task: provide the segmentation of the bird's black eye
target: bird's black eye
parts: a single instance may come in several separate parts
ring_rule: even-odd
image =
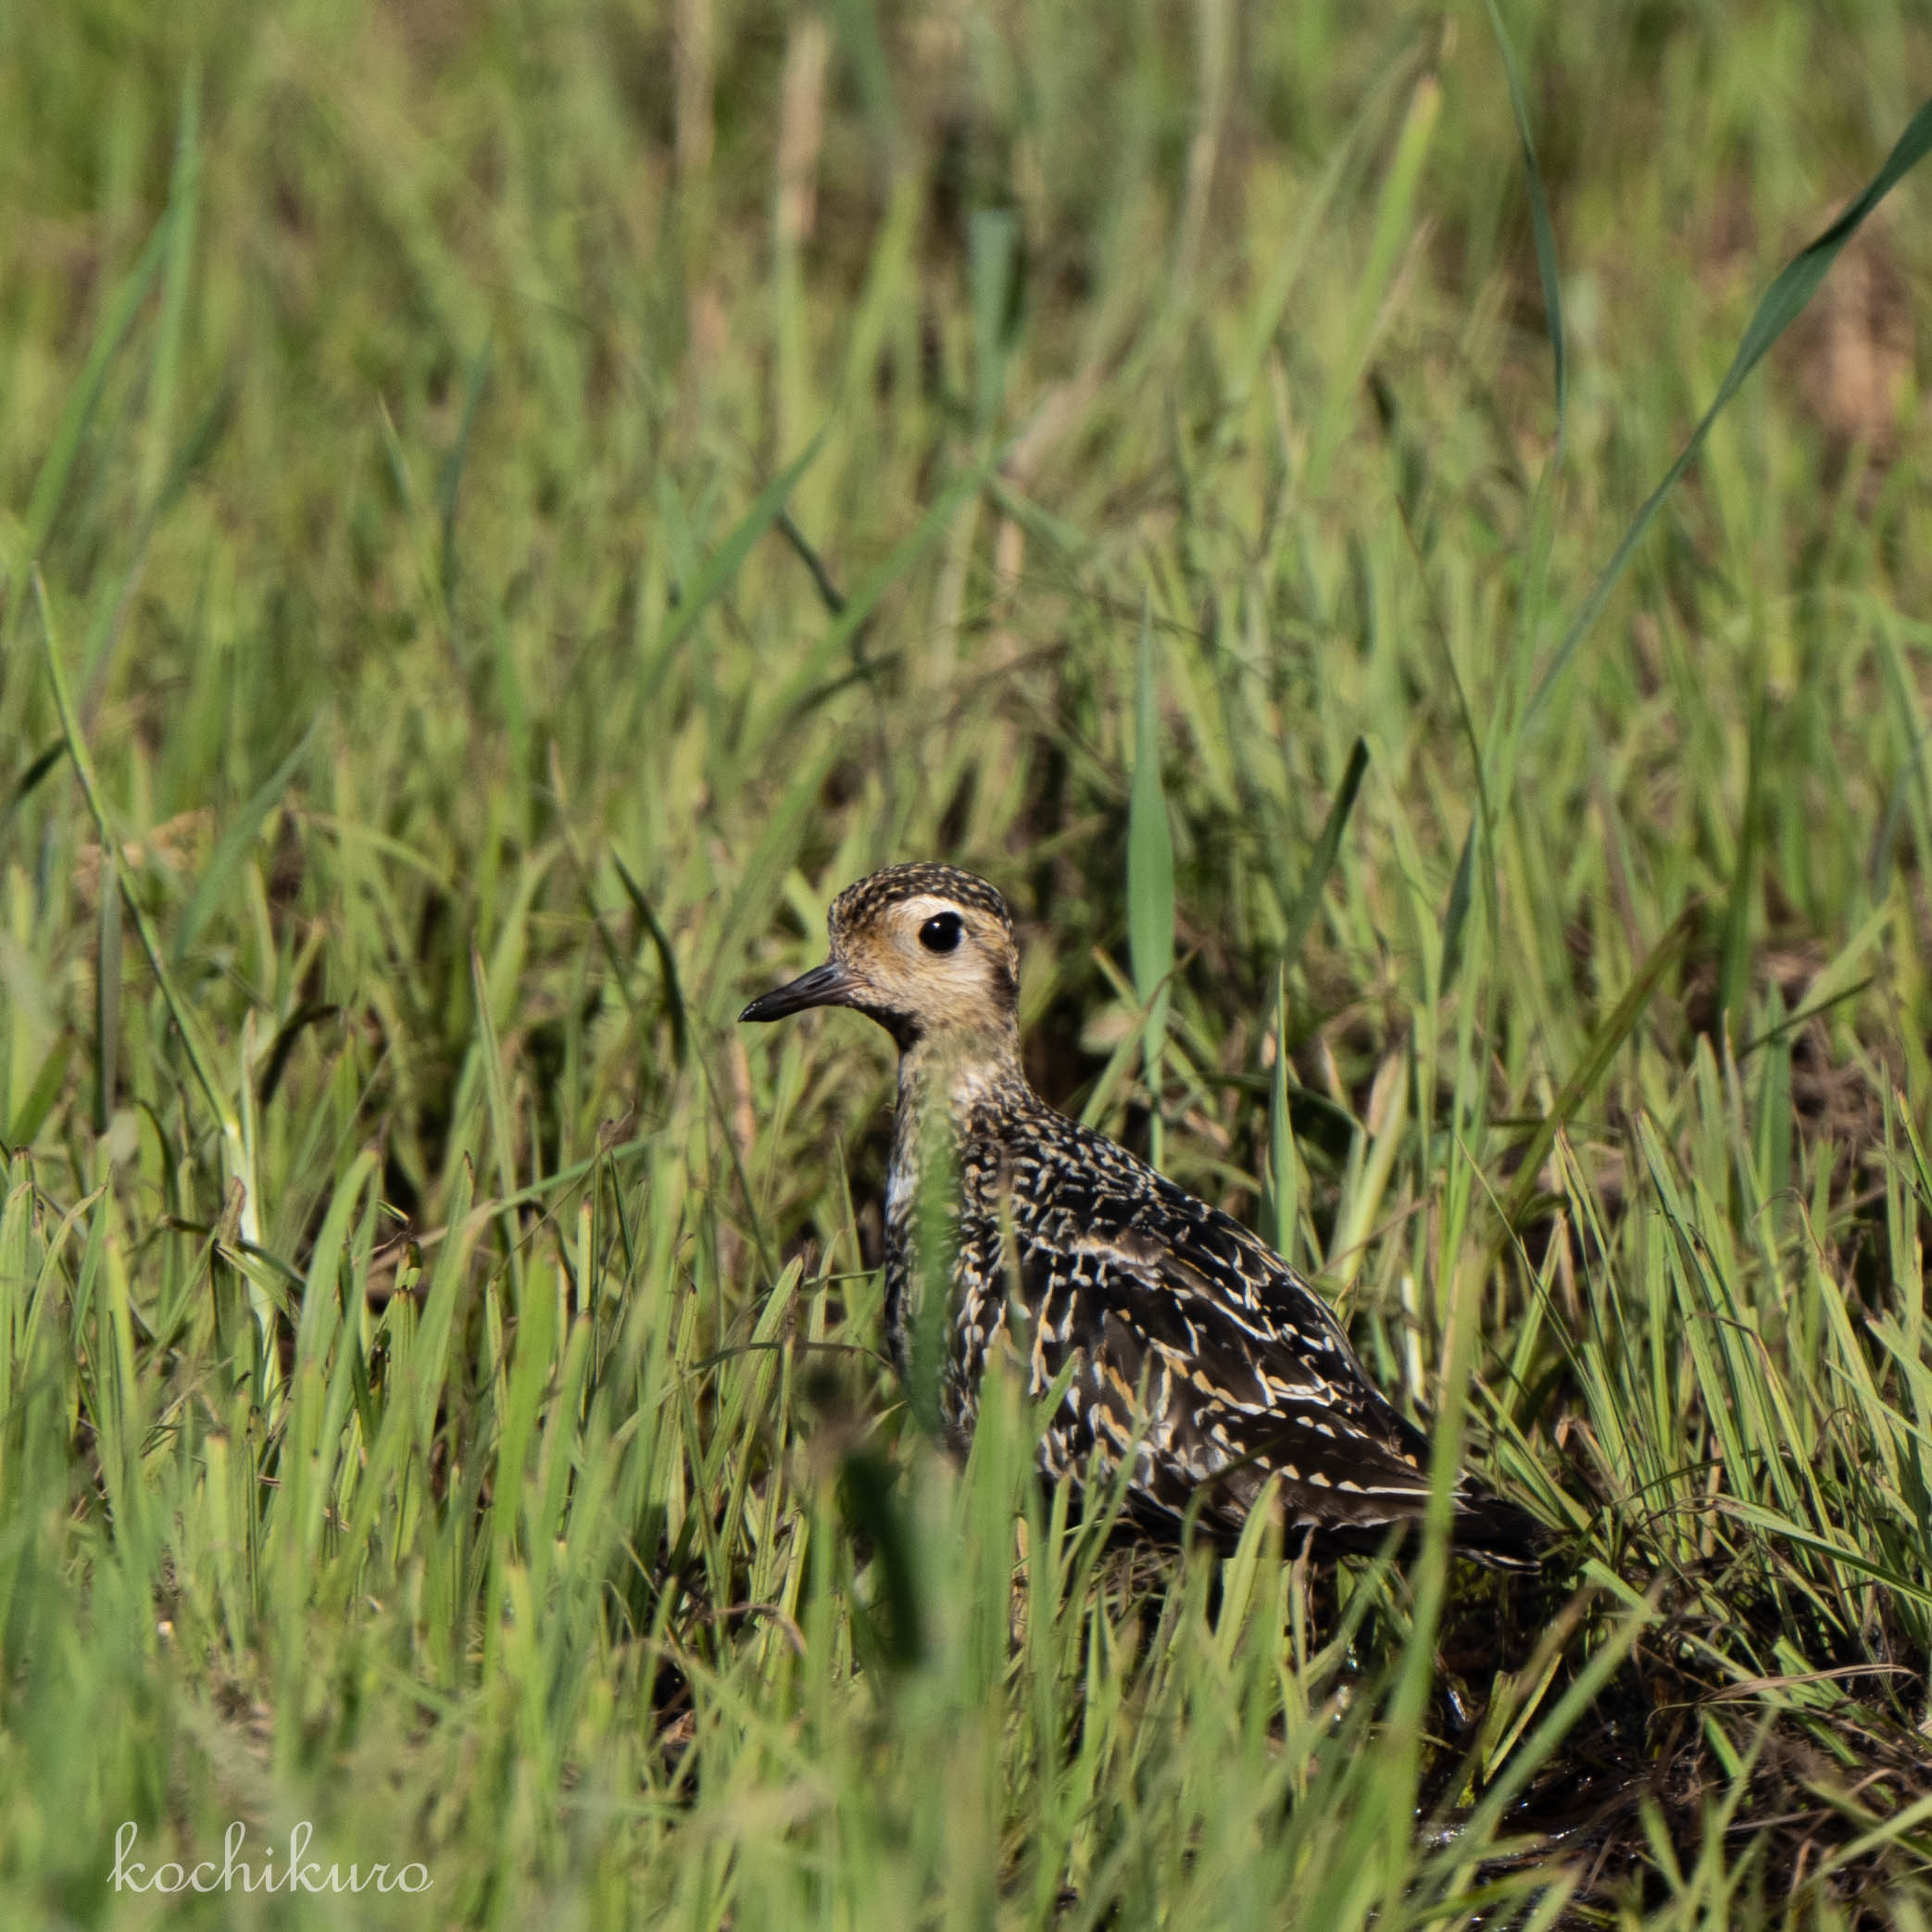
[[[958,946],[963,931],[963,922],[958,912],[947,911],[935,915],[925,922],[920,929],[919,937],[922,946],[931,952],[942,954],[952,952]]]

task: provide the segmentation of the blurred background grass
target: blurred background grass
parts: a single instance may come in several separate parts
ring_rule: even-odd
[[[0,1131],[13,1160],[0,1234],[0,1892],[10,1923],[637,1924],[1925,1923],[1932,1520],[1921,1279],[1932,781],[1924,763],[1932,553],[1923,181],[1886,203],[1725,417],[1544,707],[1525,702],[1592,581],[1712,395],[1775,270],[1866,182],[1932,84],[1932,29],[1893,3],[1506,8],[1560,253],[1569,371],[1563,434],[1504,59],[1481,10],[1131,4],[196,5],[0,9]],[[1265,1227],[1341,1301],[1374,1372],[1411,1406],[1468,1387],[1473,1457],[1568,1534],[1547,1590],[1359,1564],[1300,1592],[1265,1532],[1227,1569],[1139,1561],[1025,1486],[1027,1417],[1000,1408],[963,1475],[914,1442],[875,1346],[887,1047],[847,1018],[741,1040],[728,1022],[746,993],[815,958],[830,894],[872,864],[918,855],[986,872],[1022,918],[1028,1056],[1040,1087]],[[257,1849],[313,1820],[328,1860],[427,1863],[428,1900],[172,1901],[112,1889],[115,1825],[191,1863],[241,1817]],[[1172,912],[1129,818],[1171,829]],[[1178,960],[1150,1047],[1155,979],[1129,916]],[[1468,921],[1447,959],[1443,922],[1474,824]],[[89,753],[107,837],[73,780]]]

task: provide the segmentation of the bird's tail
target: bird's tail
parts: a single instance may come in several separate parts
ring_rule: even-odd
[[[1451,1530],[1456,1552],[1502,1570],[1534,1571],[1539,1568],[1551,1539],[1550,1530],[1520,1506],[1487,1492],[1475,1491],[1459,1495]]]

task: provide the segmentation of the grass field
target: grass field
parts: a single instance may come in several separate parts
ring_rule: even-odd
[[[450,0],[76,0],[0,9],[0,1924],[44,1926],[1359,1926],[1932,1925],[1932,1392],[1921,1246],[1932,1220],[1932,406],[1926,402],[1932,169],[1902,182],[1727,408],[1587,623],[1604,569],[1712,398],[1777,270],[1871,181],[1932,88],[1932,25],[1902,3],[1503,5],[1537,169],[1526,171],[1504,53],[1485,8],[1056,0],[638,0],[466,8]],[[1234,1560],[1160,1558],[1031,1484],[1025,1406],[997,1393],[963,1470],[919,1437],[881,1355],[877,1253],[890,1049],[850,1015],[741,1035],[744,998],[819,958],[831,893],[877,862],[928,855],[991,875],[1023,922],[1026,1047],[1038,1086],[1270,1234],[1335,1298],[1379,1380],[1562,1535],[1547,1578],[1505,1580],[1421,1552],[1298,1573],[1261,1518]],[[217,1869],[232,1828],[280,1887],[292,1833],[343,1895],[117,1888],[115,1860]]]

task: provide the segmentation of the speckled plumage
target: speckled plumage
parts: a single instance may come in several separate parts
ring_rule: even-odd
[[[748,1006],[746,1019],[768,1019],[814,1004],[849,1004],[887,1026],[900,1048],[898,1098],[885,1213],[886,1328],[893,1357],[906,1377],[920,1332],[918,1238],[929,1210],[921,1185],[931,1162],[952,1258],[949,1305],[930,1327],[944,1338],[938,1388],[941,1424],[957,1447],[970,1438],[988,1356],[1010,1348],[1038,1399],[1072,1361],[1076,1366],[1039,1450],[1047,1476],[1114,1469],[1131,1454],[1127,1511],[1145,1530],[1173,1537],[1192,1501],[1203,1530],[1233,1537],[1271,1475],[1278,1477],[1288,1526],[1344,1546],[1377,1543],[1391,1524],[1417,1518],[1428,1498],[1429,1441],[1374,1389],[1326,1303],[1255,1235],[1103,1136],[1047,1107],[1026,1083],[1017,1050],[1017,959],[1009,910],[992,885],[947,866],[894,866],[848,886],[832,907],[828,965]],[[1502,1565],[1531,1565],[1542,1534],[1531,1517],[1462,1477],[1455,1498],[1457,1543],[1468,1553]]]

